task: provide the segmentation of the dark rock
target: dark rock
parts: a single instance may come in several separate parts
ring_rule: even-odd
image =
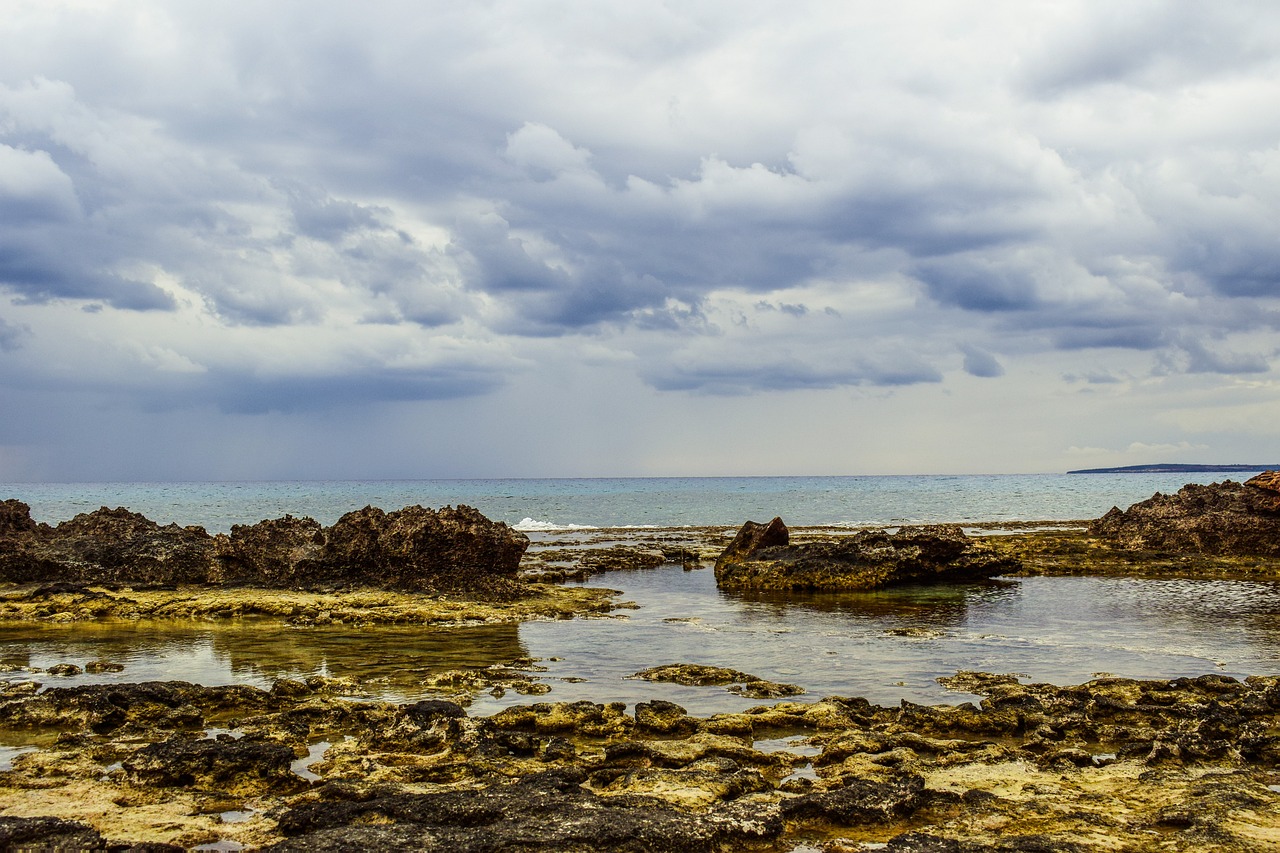
[[[1123,549],[1219,556],[1280,556],[1280,472],[1266,472],[1242,484],[1230,480],[1209,485],[1188,484],[1173,495],[1158,494],[1123,511],[1116,507],[1090,525],[1089,533]]]
[[[83,584],[148,585],[238,583],[281,588],[324,588],[336,586],[370,586],[408,590],[465,589],[474,592],[509,592],[529,538],[465,505],[434,510],[414,505],[389,514],[371,506],[345,515],[329,529],[310,518],[286,517],[232,528],[230,535],[211,536],[201,527],[162,526],[124,508],[95,510],[52,527],[32,522],[27,504],[11,499],[0,503],[0,581],[43,582],[44,595],[82,591]]]
[[[52,528],[31,522],[28,505],[11,499],[0,504],[0,580],[76,583],[149,582],[204,582],[214,542],[202,527],[162,526],[122,507],[83,513]]]
[[[0,849],[10,851],[113,851],[117,853],[182,853],[184,848],[174,845],[152,842],[133,844],[108,842],[97,830],[85,823],[53,817],[24,817],[0,816]]]
[[[648,701],[635,704],[634,713],[637,729],[664,734],[687,733],[696,728],[696,721],[687,716],[686,709],[678,704],[663,700]]]
[[[883,781],[864,779],[852,779],[845,787],[830,791],[800,796],[782,801],[781,810],[783,817],[794,820],[821,820],[845,826],[890,822],[909,816],[928,802],[923,778],[917,775],[902,775]]]
[[[217,570],[215,578],[224,582],[249,581],[275,587],[297,586],[302,578],[315,579],[315,568],[325,545],[323,526],[309,517],[297,518],[287,515],[282,518],[262,521],[253,525],[233,525],[229,536],[220,538],[216,555]]]
[[[437,511],[414,505],[390,514],[371,506],[344,515],[329,529],[310,519],[285,518],[249,526],[237,526],[219,545],[217,556],[223,579],[247,579],[262,585],[316,587],[339,585],[366,585],[409,590],[435,589],[440,587],[482,589],[497,579],[514,579],[529,538],[501,523],[492,522],[470,506],[446,507]]]
[[[1018,561],[973,542],[957,525],[934,525],[902,528],[892,535],[882,531],[866,531],[830,540],[791,545],[785,525],[777,518],[765,526],[748,521],[715,564],[716,581],[722,587],[744,589],[804,589],[869,590],[900,583],[974,580],[1018,570]]]
[[[719,559],[748,559],[763,548],[784,547],[789,545],[790,539],[789,530],[780,517],[774,517],[767,525],[749,521],[745,522]]]
[[[152,787],[192,787],[229,795],[253,795],[270,791],[279,793],[297,790],[308,784],[290,770],[294,755],[293,750],[283,744],[242,740],[194,740],[178,738],[146,745],[124,760],[121,765],[131,783]]]
[[[66,663],[50,666],[47,670],[48,674],[55,676],[66,677],[76,676],[82,674],[83,670],[77,665]]]
[[[656,682],[678,683],[687,686],[725,686],[728,691],[751,698],[778,698],[803,694],[805,690],[797,685],[767,681],[747,673],[727,668],[703,665],[681,663],[653,667],[634,674],[630,677]]]
[[[572,768],[550,770],[525,777],[511,785],[427,794],[394,794],[355,801],[333,801],[299,804],[279,817],[279,828],[288,840],[265,849],[273,852],[359,849],[449,851],[463,853],[506,850],[602,851],[713,851],[736,848],[777,838],[784,828],[776,810],[756,804],[728,804],[691,819],[687,813],[660,801],[632,795],[599,797],[582,788],[587,773]]]

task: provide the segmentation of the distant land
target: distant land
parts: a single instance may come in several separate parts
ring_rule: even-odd
[[[1169,463],[1086,469],[1067,471],[1068,474],[1140,473],[1181,473],[1204,472],[1249,472],[1269,470],[1280,470],[1280,464],[1256,465],[1234,464],[1193,464]]]

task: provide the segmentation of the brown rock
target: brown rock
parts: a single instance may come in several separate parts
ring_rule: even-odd
[[[311,518],[286,517],[232,528],[230,535],[211,536],[201,527],[162,526],[124,508],[102,508],[51,527],[33,522],[27,504],[9,499],[0,503],[0,580],[15,582],[169,584],[236,582],[277,588],[351,586],[374,586],[401,590],[464,589],[471,591],[504,591],[515,577],[529,538],[465,505],[434,510],[414,505],[389,514],[371,506],[345,515],[327,529]]]
[[[1017,561],[972,542],[957,525],[906,526],[892,534],[873,530],[825,541],[791,545],[785,526],[778,518],[766,526],[748,522],[717,561],[715,571],[718,585],[725,588],[867,590],[906,582],[959,581],[989,577],[1019,569]]]
[[[1158,494],[1123,511],[1116,507],[1090,526],[1089,533],[1124,549],[1222,556],[1280,556],[1280,472],[1266,472],[1243,484],[1230,481],[1208,485],[1188,484],[1173,495]]]

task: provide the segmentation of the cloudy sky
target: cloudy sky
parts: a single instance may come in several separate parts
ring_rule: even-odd
[[[749,474],[1034,472],[1167,461],[1272,463],[1280,458],[1280,5],[1265,1],[788,0],[372,2],[186,2],[182,0],[0,0],[0,481]]]

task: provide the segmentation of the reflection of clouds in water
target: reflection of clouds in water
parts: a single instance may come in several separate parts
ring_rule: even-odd
[[[11,679],[36,677],[50,686],[177,679],[209,685],[240,683],[267,688],[278,678],[317,675],[365,680],[378,679],[390,696],[420,697],[422,678],[446,669],[490,666],[526,656],[516,624],[490,625],[444,630],[405,627],[293,629],[265,619],[195,628],[177,623],[115,625],[110,623],[0,628],[0,658],[14,666],[45,669],[55,664],[108,660],[125,665],[121,672],[59,677],[17,671],[6,676]]]
[[[282,677],[303,677],[316,674],[364,680],[381,679],[388,691],[420,694],[422,678],[448,669],[491,666],[527,656],[516,624],[481,625],[443,630],[418,627],[356,627],[291,628],[266,624],[251,630],[213,632],[213,646],[226,656],[231,669],[269,682]]]
[[[697,714],[739,710],[766,702],[737,697],[719,688],[691,688],[631,681],[626,676],[654,665],[682,662],[722,666],[807,688],[809,700],[828,695],[863,696],[876,703],[962,701],[933,682],[960,669],[1026,673],[1030,680],[1077,684],[1104,670],[1122,676],[1167,678],[1216,672],[1239,675],[1280,668],[1280,584],[1036,577],[953,586],[915,587],[861,594],[725,594],[717,591],[711,571],[669,569],[612,573],[591,584],[622,590],[621,599],[640,604],[626,619],[582,619],[448,629],[329,626],[294,630],[263,619],[196,627],[181,624],[0,626],[0,660],[43,667],[105,659],[125,663],[125,672],[64,678],[34,676],[49,685],[168,679],[267,686],[276,678],[317,674],[376,682],[377,693],[401,701],[423,697],[423,679],[443,670],[504,664],[521,657],[541,657],[548,671],[537,676],[553,688],[547,701],[675,701]],[[533,701],[512,691],[504,697],[478,696],[473,714]],[[15,671],[3,677],[21,681],[33,676]]]

